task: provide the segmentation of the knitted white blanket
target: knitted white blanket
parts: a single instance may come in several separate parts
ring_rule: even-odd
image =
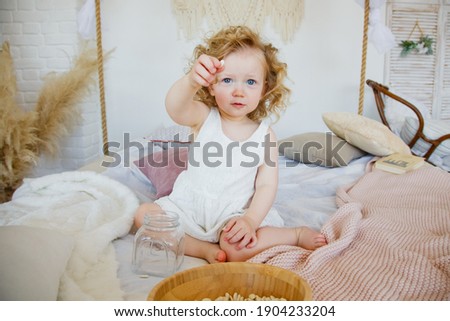
[[[21,187],[15,192],[12,201],[0,205],[0,225],[23,225],[53,229],[69,235],[75,239],[75,246],[65,272],[61,279],[58,300],[123,300],[123,295],[117,275],[117,263],[112,241],[117,238],[127,234],[132,224],[133,214],[138,205],[138,200],[129,188],[103,175],[92,172],[75,171],[49,175],[34,179],[27,179]]]
[[[417,170],[401,175],[391,174],[374,169],[366,174],[353,185],[339,189],[337,193],[338,210],[324,226],[322,231],[327,237],[329,244],[312,252],[298,247],[280,246],[269,249],[254,257],[250,261],[278,266],[294,271],[308,281],[311,286],[314,300],[450,300],[450,174],[434,167],[425,166]]]

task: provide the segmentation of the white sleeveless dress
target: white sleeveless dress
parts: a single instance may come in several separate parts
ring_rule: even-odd
[[[221,230],[230,218],[243,215],[254,193],[255,180],[258,168],[264,161],[265,154],[264,143],[265,137],[268,133],[268,125],[264,120],[248,140],[241,142],[232,141],[223,133],[219,111],[212,107],[210,112],[190,148],[189,155],[189,163],[187,169],[179,175],[174,185],[172,193],[155,201],[164,210],[176,212],[179,216],[186,234],[201,240],[211,242],[218,242]],[[276,210],[272,208],[260,226],[283,226],[283,221]]]

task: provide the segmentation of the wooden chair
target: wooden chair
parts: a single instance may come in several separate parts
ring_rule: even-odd
[[[427,161],[431,155],[442,142],[450,138],[450,133],[444,135],[436,139],[432,139],[426,136],[423,132],[425,124],[424,118],[417,107],[408,101],[403,98],[398,96],[390,91],[388,87],[369,79],[366,82],[368,86],[372,88],[374,95],[377,108],[382,122],[390,129],[391,129],[385,115],[385,96],[389,97],[401,103],[412,110],[418,118],[419,124],[416,134],[414,136],[408,144],[411,149],[416,143],[420,138],[431,145],[423,156]]]

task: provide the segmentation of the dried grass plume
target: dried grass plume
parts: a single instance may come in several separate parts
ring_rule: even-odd
[[[97,67],[97,59],[95,50],[86,50],[80,54],[71,70],[61,74],[52,73],[46,77],[35,108],[31,111],[25,111],[16,104],[16,78],[12,59],[8,42],[4,42],[0,54],[0,203],[9,200],[15,189],[20,186],[24,177],[29,174],[35,165],[40,154],[44,153],[53,156],[57,155],[60,139],[69,133],[76,123],[80,121],[80,111],[77,105],[87,93],[91,84],[95,82]]]

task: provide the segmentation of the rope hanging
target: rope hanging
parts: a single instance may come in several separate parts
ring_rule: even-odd
[[[364,104],[364,91],[365,87],[366,69],[367,48],[368,38],[369,12],[370,14],[370,0],[365,0],[364,15],[364,26],[363,37],[362,54],[361,69],[360,80],[359,99],[358,114],[361,115],[363,114]]]
[[[102,125],[103,147],[103,154],[108,156],[108,135],[107,131],[106,110],[105,96],[104,87],[103,60],[102,38],[101,29],[101,19],[100,0],[95,0],[96,25],[96,33],[97,53],[98,65],[99,87],[100,94],[101,116]]]

